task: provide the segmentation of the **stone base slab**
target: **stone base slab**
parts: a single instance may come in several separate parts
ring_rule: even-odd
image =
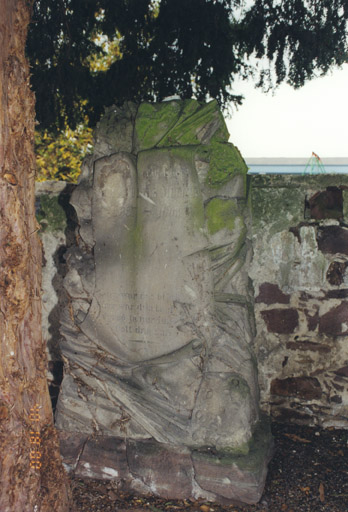
[[[208,449],[192,450],[188,448],[158,443],[152,439],[142,440],[127,440],[118,437],[88,436],[84,434],[60,431],[61,454],[66,468],[80,478],[107,479],[117,481],[120,490],[131,491],[144,495],[151,494],[170,499],[200,498],[224,504],[256,503],[261,499],[267,472],[267,466],[272,454],[273,442],[268,428],[264,425],[255,432],[248,455],[233,455]]]

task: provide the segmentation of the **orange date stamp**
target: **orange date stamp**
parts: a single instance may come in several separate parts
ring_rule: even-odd
[[[41,450],[41,440],[39,427],[40,417],[40,408],[37,403],[30,411],[29,418],[31,423],[30,438],[30,467],[37,470],[41,468],[41,459],[42,455]]]

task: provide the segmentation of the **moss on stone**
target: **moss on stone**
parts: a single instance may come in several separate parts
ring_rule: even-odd
[[[312,190],[314,192],[319,190],[323,190],[330,186],[348,186],[348,175],[336,174],[306,175],[297,175],[274,174],[270,175],[255,175],[251,176],[252,180],[253,188],[294,188]]]
[[[235,200],[231,199],[214,198],[210,200],[205,209],[205,215],[206,215],[208,231],[212,234],[216,233],[222,229],[227,229],[233,231],[235,224],[236,218],[239,214],[238,207]]]
[[[203,105],[194,100],[189,100],[182,102],[183,107],[177,122],[175,125],[161,141],[159,145],[163,147],[175,145],[191,145],[200,144],[205,138],[209,139],[214,136],[220,141],[227,141],[229,136],[223,117],[215,100]],[[209,125],[212,130],[211,136],[209,133]]]
[[[181,110],[175,124],[170,129],[159,143],[158,146],[163,147],[191,145],[200,144],[194,129],[195,125],[196,113],[200,110],[200,106],[198,102],[194,100],[185,100],[187,101],[180,102]]]
[[[218,102],[215,102],[216,112],[216,117],[219,121],[219,128],[217,129],[212,137],[210,142],[215,142],[228,143],[230,135],[228,131],[228,129],[223,116],[217,103]]]
[[[210,160],[209,170],[207,176],[207,184],[214,188],[219,188],[225,184],[237,174],[246,176],[248,169],[238,149],[232,144],[224,142],[220,142],[217,138],[214,138],[209,146]]]
[[[300,190],[296,188],[252,188],[252,220],[254,232],[258,232],[266,227],[269,231],[270,236],[278,232],[298,224],[304,220],[305,196],[305,190]]]
[[[238,149],[232,144],[228,143],[229,134],[223,117],[215,100],[203,105],[195,100],[180,101],[174,100],[157,104],[143,103],[139,107],[135,122],[136,146],[138,152],[153,148],[196,147],[196,152],[200,151],[199,146],[205,148],[209,162],[209,169],[206,180],[207,184],[214,188],[218,188],[226,184],[236,175],[246,176],[248,169]]]
[[[297,225],[305,220],[305,201],[318,192],[324,191],[329,187],[335,187],[342,188],[348,186],[348,176],[336,174],[327,174],[323,175],[254,175],[249,177],[252,185],[251,190],[252,209],[253,229],[255,233],[266,228],[271,236],[277,232],[284,230]],[[347,215],[348,208],[345,204],[345,190],[343,190],[343,217],[347,219]]]
[[[215,99],[207,104],[202,104],[195,100],[186,100],[184,101],[175,100],[156,104],[142,103],[139,108],[136,119],[135,125],[135,129],[138,151],[149,149],[155,147],[166,147],[204,144],[209,144],[211,139],[217,142],[223,143],[228,141],[229,135],[225,122]]]
[[[36,214],[37,220],[41,227],[41,230],[45,232],[63,231],[66,229],[67,223],[66,214],[63,208],[59,203],[59,195],[54,195],[44,194],[39,197],[39,208]]]
[[[190,165],[190,168],[194,169],[195,168],[194,163],[194,159],[196,152],[197,146],[178,146],[176,147],[172,147],[167,149],[170,155],[171,155],[175,158],[181,159]]]
[[[176,101],[171,101],[156,104],[146,103],[142,103],[139,107],[136,118],[135,127],[135,132],[137,143],[137,147],[138,151],[155,147],[168,132],[176,123],[181,110],[180,102]]]

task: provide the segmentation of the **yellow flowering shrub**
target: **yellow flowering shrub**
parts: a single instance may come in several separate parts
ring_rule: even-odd
[[[36,178],[37,181],[55,180],[62,180],[75,183],[80,173],[82,160],[92,151],[92,140],[93,138],[92,129],[84,125],[80,125],[75,131],[67,127],[61,132],[54,135],[46,131],[42,132],[36,130],[35,139],[36,163],[37,163]]]

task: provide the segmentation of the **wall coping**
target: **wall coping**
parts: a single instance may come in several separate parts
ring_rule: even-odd
[[[252,185],[253,188],[300,188],[305,186],[318,188],[319,187],[326,188],[324,187],[334,186],[344,188],[348,187],[348,175],[336,174],[297,175],[278,174],[271,174],[267,175],[248,175],[248,179]]]

